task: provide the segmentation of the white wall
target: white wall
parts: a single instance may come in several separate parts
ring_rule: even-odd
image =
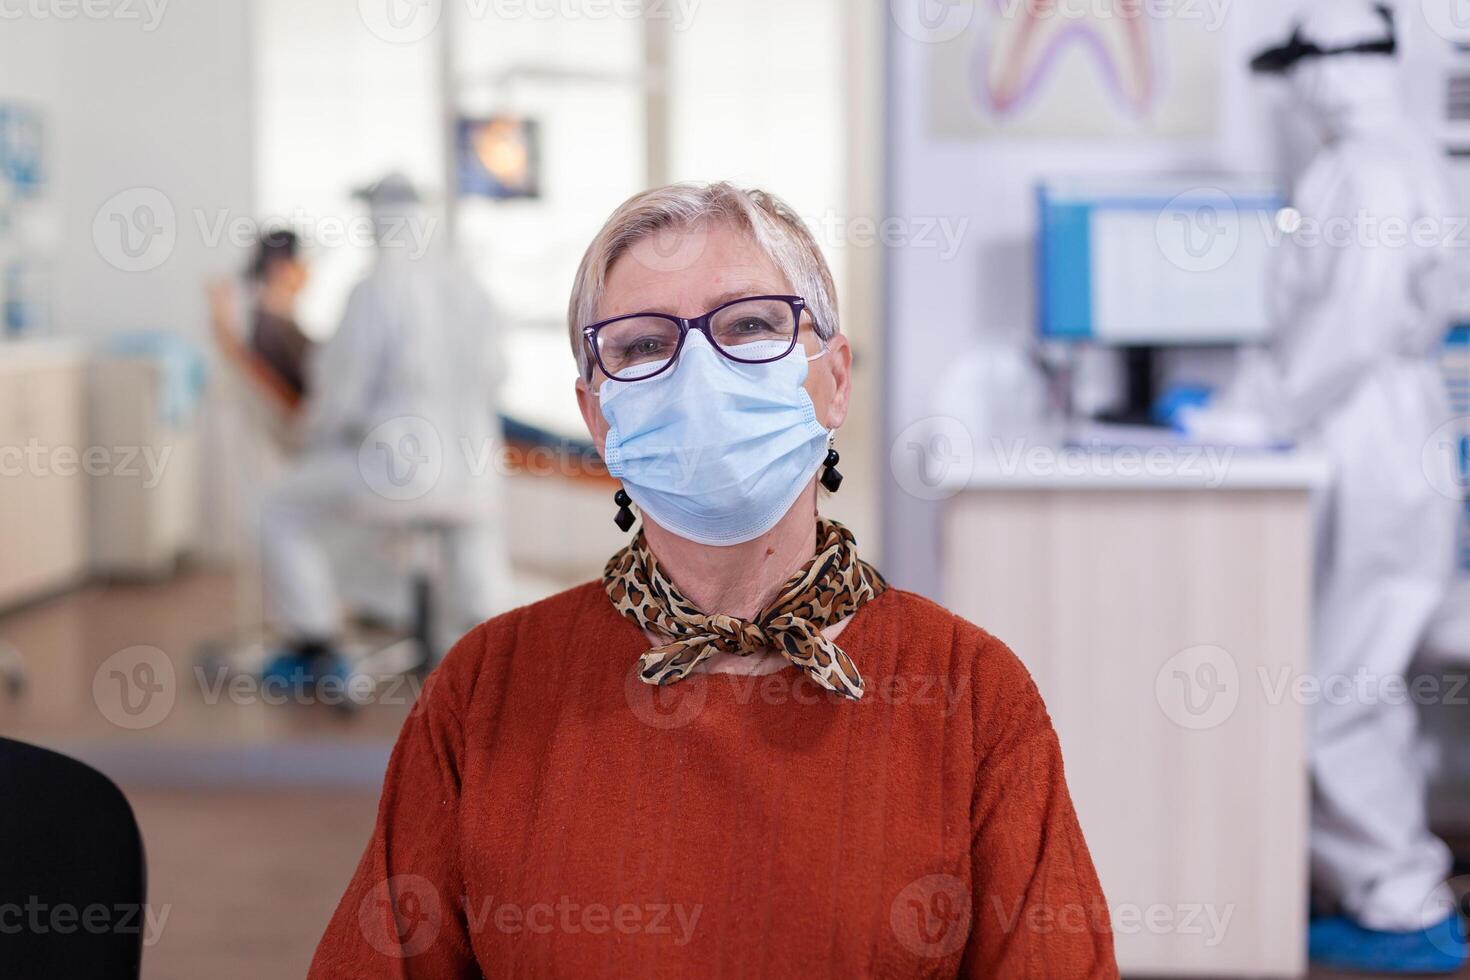
[[[188,4],[165,4],[156,20],[143,4],[97,8],[111,15],[62,17],[65,5],[12,6],[19,16],[0,21],[0,98],[21,97],[46,107],[49,194],[59,240],[52,271],[52,323],[59,333],[94,336],[120,329],[167,327],[202,337],[204,304],[200,282],[222,259],[196,232],[195,209],[249,208],[250,124],[245,0],[195,0]],[[141,188],[159,192],[174,210],[172,223],[161,209],[162,227],[176,234],[172,248],[157,253],[157,268],[129,272],[108,261],[111,245],[94,239],[94,219],[114,195],[139,195]],[[114,205],[129,213],[133,197],[114,199]]]
[[[577,265],[589,241],[615,206],[646,185],[642,22],[637,17],[509,15],[518,9],[552,12],[553,5],[487,5],[482,12],[469,3],[450,6],[454,27],[455,108],[465,116],[515,115],[533,119],[539,127],[541,173],[539,199],[498,201],[468,197],[459,205],[459,242],[515,329],[553,334],[557,368],[537,386],[554,385],[555,397],[565,398],[576,373],[564,339],[566,301]],[[575,428],[580,424],[574,412],[562,413]],[[571,5],[560,9],[573,14],[581,8]]]
[[[0,100],[21,100],[49,108],[53,108],[59,95],[61,64],[59,57],[59,22],[24,19],[13,21],[0,21]]]
[[[251,124],[246,0],[194,0],[167,6],[155,30],[125,19],[79,20],[55,26],[62,74],[53,119],[54,195],[61,208],[63,240],[56,271],[55,323],[61,332],[94,336],[121,329],[173,329],[203,341],[206,332],[203,279],[238,260],[231,251],[214,247],[199,227],[200,218],[222,210],[249,215],[251,204]],[[129,272],[113,264],[115,240],[94,238],[94,219],[110,199],[121,202],[119,213],[128,218],[132,198],[141,188],[159,191],[173,208],[175,240],[156,268]]]
[[[675,180],[725,180],[772,190],[804,216],[819,235],[841,289],[846,208],[845,191],[843,71],[843,8],[836,0],[704,0],[686,28],[674,34],[670,49],[671,178]]]
[[[255,221],[283,224],[301,236],[313,273],[298,314],[304,328],[318,338],[335,331],[347,293],[371,263],[365,208],[351,194],[392,170],[403,171],[433,201],[443,202],[445,144],[441,113],[440,30],[397,37],[390,32],[375,33],[354,3],[289,0],[257,0],[252,4],[253,76]]]

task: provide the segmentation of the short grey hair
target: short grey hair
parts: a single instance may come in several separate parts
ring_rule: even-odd
[[[764,190],[739,188],[727,182],[673,184],[637,193],[619,206],[594,238],[581,261],[571,293],[568,311],[569,338],[581,377],[589,377],[590,361],[581,329],[599,320],[598,311],[608,272],[629,247],[663,230],[688,227],[714,220],[728,221],[751,234],[757,245],[781,271],[794,291],[805,299],[819,336],[826,341],[840,331],[834,282],[829,267],[813,235],[801,218],[780,198]]]

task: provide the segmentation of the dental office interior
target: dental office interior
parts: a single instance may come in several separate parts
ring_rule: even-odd
[[[1470,24],[1451,2],[1400,0],[1395,9],[1271,0],[517,0],[293,0],[0,0],[0,746],[5,852],[29,851],[23,828],[74,821],[82,796],[52,793],[15,754],[33,747],[71,757],[121,788],[147,855],[140,975],[151,978],[302,976],[372,830],[388,756],[440,656],[473,623],[596,578],[627,539],[610,475],[577,408],[567,300],[586,243],[630,194],[675,181],[725,181],[778,194],[805,221],[831,266],[853,361],[853,406],[836,439],[844,480],[819,506],[846,526],[889,584],[931,598],[1014,648],[1044,697],[1104,895],[1120,972],[1135,977],[1344,977],[1363,931],[1418,937],[1418,951],[1368,960],[1370,975],[1409,968],[1470,975],[1455,928],[1470,869]],[[321,496],[306,426],[318,370],[358,371],[333,334],[388,324],[387,293],[367,293],[386,235],[453,270],[405,300],[437,311],[451,288],[473,296],[486,362],[456,376],[485,395],[484,430],[450,434],[423,423],[412,404],[352,447],[354,492]],[[323,603],[346,624],[333,641],[335,686],[278,684],[282,613],[309,621]],[[473,494],[426,493],[456,453],[474,474]],[[1365,910],[1355,923],[1330,903],[1355,888]],[[1264,364],[1287,376],[1283,390],[1247,384]],[[678,708],[628,697],[658,727]],[[1413,868],[1396,890],[1380,886],[1405,851]],[[290,327],[284,347],[261,344],[268,323]],[[1320,70],[1315,101],[1302,105],[1302,73]],[[0,904],[26,902],[0,872]],[[944,698],[919,686],[885,698]],[[471,621],[458,599],[479,590]]]

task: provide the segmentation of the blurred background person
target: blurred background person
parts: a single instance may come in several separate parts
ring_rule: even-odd
[[[301,397],[307,394],[307,362],[314,344],[303,332],[297,321],[297,301],[308,280],[308,269],[301,255],[299,238],[291,231],[273,230],[262,235],[250,270],[254,293],[254,307],[250,336],[251,347],[271,366],[295,395]]]
[[[342,610],[330,559],[318,536],[320,523],[334,519],[377,524],[409,523],[428,509],[449,504],[466,510],[452,540],[452,598],[455,620],[464,626],[486,618],[509,583],[494,515],[499,501],[484,498],[491,488],[488,452],[495,446],[495,393],[501,368],[495,358],[495,316],[488,295],[457,262],[434,247],[434,219],[407,178],[393,172],[359,194],[369,208],[377,248],[371,272],[351,291],[340,327],[313,361],[300,458],[264,499],[260,522],[267,613],[283,637],[281,653],[266,666],[265,676],[300,684],[320,673],[344,674],[348,667],[342,651]]]
[[[1396,243],[1376,237],[1395,220],[1406,228],[1441,227],[1456,212],[1436,149],[1407,115],[1390,11],[1358,0],[1317,0],[1287,43],[1263,53],[1252,62],[1258,72],[1284,74],[1294,103],[1325,144],[1297,182],[1291,208],[1314,228],[1352,228],[1351,235],[1299,244],[1289,237],[1276,266],[1273,288],[1278,329],[1265,357],[1253,362],[1219,408],[1186,413],[1186,427],[1198,437],[1263,428],[1265,437],[1324,448],[1333,466],[1333,483],[1317,500],[1318,555],[1312,669],[1323,683],[1365,675],[1379,684],[1404,680],[1451,579],[1459,505],[1437,488],[1454,481],[1448,457],[1423,460],[1424,445],[1451,414],[1436,357],[1450,321],[1447,266],[1452,256],[1441,243]],[[1312,959],[1336,967],[1385,972],[1450,972],[1466,962],[1463,926],[1445,882],[1452,865],[1449,849],[1427,829],[1425,777],[1418,754],[1418,714],[1412,701],[1371,693],[1315,704],[1312,716],[1312,871],[1323,911],[1310,927]],[[1242,413],[1260,420],[1241,426]]]
[[[308,363],[315,344],[302,330],[297,319],[298,299],[308,283],[309,273],[297,234],[287,230],[273,229],[260,234],[247,275],[244,293],[250,311],[248,325],[240,323],[240,289],[234,281],[218,280],[211,283],[208,290],[212,323],[216,342],[231,361],[231,369],[246,372],[262,390],[267,391],[290,411],[295,409],[306,394]]]

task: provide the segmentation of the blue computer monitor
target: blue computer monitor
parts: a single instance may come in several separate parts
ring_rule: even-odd
[[[1266,295],[1269,269],[1286,235],[1280,213],[1286,201],[1277,181],[1206,175],[1202,177],[1073,177],[1043,181],[1037,189],[1038,226],[1036,271],[1038,327],[1043,338],[1123,346],[1168,346],[1237,343],[1262,339],[1271,327]]]

